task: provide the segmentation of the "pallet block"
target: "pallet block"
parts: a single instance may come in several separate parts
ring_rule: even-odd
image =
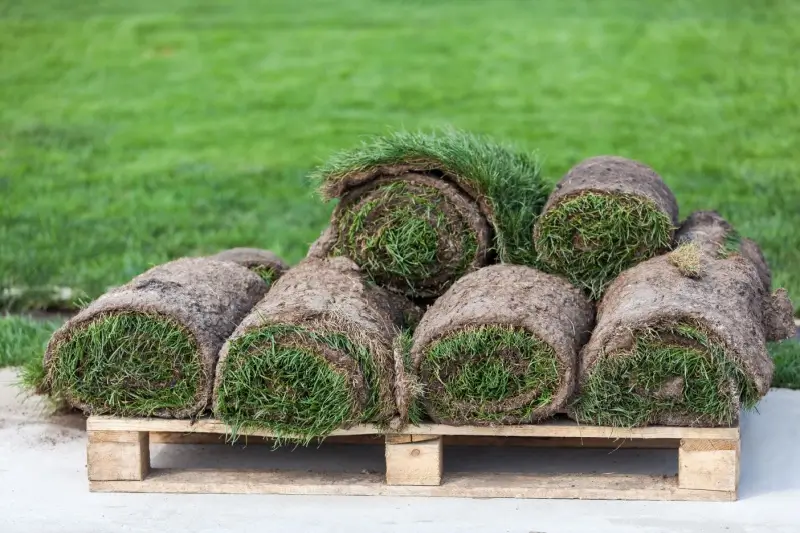
[[[227,429],[220,421],[208,419],[200,420],[131,419],[94,416],[86,422],[89,439],[87,453],[90,490],[101,492],[238,493],[478,497],[728,501],[736,499],[739,475],[739,428],[697,428],[651,427],[628,429],[579,425],[563,420],[534,425],[486,427],[427,424],[411,426],[402,432],[384,435],[376,426],[362,425],[335,432],[330,439],[345,443],[371,443],[385,446],[385,474],[262,470],[184,469],[149,469],[149,442],[173,443],[222,442]],[[678,447],[678,476],[602,474],[561,474],[451,473],[444,470],[443,453],[449,444],[578,447]],[[243,434],[266,443],[273,435],[267,431],[250,431]]]

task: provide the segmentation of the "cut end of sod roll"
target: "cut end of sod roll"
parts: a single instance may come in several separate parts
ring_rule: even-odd
[[[658,329],[634,332],[635,344],[625,353],[611,353],[597,363],[591,375],[581,389],[581,393],[574,407],[574,415],[580,422],[619,427],[642,426],[655,423],[671,425],[709,426],[730,425],[737,422],[740,408],[750,409],[756,405],[760,397],[753,382],[725,352],[724,345],[713,338],[698,325],[679,323]]]
[[[49,368],[48,382],[51,389],[59,391],[75,403],[89,406],[92,413],[112,413],[122,416],[151,416],[159,413],[184,409],[201,401],[204,391],[197,389],[202,382],[210,380],[210,376],[206,375],[197,354],[197,345],[191,334],[169,317],[155,314],[120,313],[100,316],[72,332],[66,339],[55,347],[53,361]]]
[[[224,340],[267,290],[267,286],[256,274],[234,263],[203,258],[179,259],[154,268],[100,297],[62,326],[51,338],[44,356],[45,388],[53,397],[62,398],[70,405],[89,414],[111,414],[119,416],[154,416],[184,418],[199,415],[209,405],[217,356]]]
[[[467,271],[483,264],[486,260],[489,231],[484,221],[477,217],[469,217],[470,202],[453,187],[422,175],[406,174],[403,181],[383,182],[370,192],[362,195],[336,220],[337,241],[332,254],[350,257],[379,285],[392,287],[401,293],[423,297],[435,294]],[[405,285],[397,286],[398,280]]]
[[[525,329],[508,326],[492,325],[459,331],[433,343],[429,348],[420,368],[422,378],[427,385],[426,394],[429,409],[442,419],[457,421],[478,420],[484,423],[505,423],[509,420],[530,420],[532,414],[551,403],[560,387],[565,369],[552,348]]]
[[[427,312],[415,331],[411,351],[411,367],[421,384],[421,398],[408,400],[409,406],[421,401],[430,417],[436,422],[456,425],[469,424],[482,425],[531,423],[548,417],[564,406],[574,388],[578,352],[588,338],[594,318],[593,306],[583,293],[564,279],[525,266],[495,265],[485,267],[458,280]]]
[[[536,224],[534,238],[539,259],[547,270],[567,276],[574,284],[585,289],[593,299],[598,299],[611,281],[625,269],[667,250],[671,244],[677,220],[677,204],[672,193],[653,170],[638,162],[618,157],[604,156],[589,159],[572,168],[556,187]]]
[[[310,257],[342,256],[350,257],[379,285],[412,298],[437,297],[458,278],[495,260],[520,264],[532,264],[535,260],[531,231],[548,193],[535,159],[484,138],[453,130],[430,134],[401,132],[375,139],[356,149],[336,155],[315,173],[325,198],[340,198],[328,230],[312,248]]]
[[[351,342],[346,335],[334,332],[316,332],[307,328],[277,325],[258,329],[239,337],[230,344],[222,371],[225,375],[217,391],[215,410],[218,416],[229,425],[234,435],[243,428],[266,428],[280,436],[308,441],[313,438],[326,435],[338,428],[348,426],[374,417],[379,409],[376,367],[368,350]]]
[[[345,257],[328,259],[307,259],[280,278],[268,294],[242,322],[222,349],[215,382],[213,407],[215,415],[228,425],[234,435],[244,428],[268,430],[278,438],[308,442],[315,438],[324,437],[336,429],[368,422],[386,425],[396,413],[394,397],[395,375],[393,353],[406,316],[411,304],[401,305],[397,297],[365,281],[356,264]]]

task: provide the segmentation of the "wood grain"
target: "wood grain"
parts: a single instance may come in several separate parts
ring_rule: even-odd
[[[442,444],[442,438],[426,436],[421,441],[414,441],[415,436],[411,436],[411,442],[391,444],[388,440],[385,449],[386,469],[386,485],[427,485],[432,486],[441,484],[443,469]]]
[[[144,480],[148,473],[150,468],[149,443],[149,434],[145,432],[97,432],[89,431],[87,447],[87,471],[89,479],[94,481],[109,480]]]
[[[719,490],[735,492],[738,488],[739,474],[739,441],[689,439],[681,440],[681,445],[679,449],[679,487],[687,489]]]

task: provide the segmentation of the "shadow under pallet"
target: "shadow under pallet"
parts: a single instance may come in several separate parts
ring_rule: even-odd
[[[235,444],[225,446],[228,428],[219,421],[208,419],[197,420],[137,419],[95,416],[88,419],[88,475],[92,492],[241,493],[326,495],[364,495],[526,498],[731,501],[736,499],[739,474],[740,428],[691,428],[671,427],[619,428],[584,426],[563,419],[535,425],[486,427],[425,424],[389,434],[374,426],[362,425],[337,431],[322,443],[305,447],[285,446],[277,449],[253,444],[274,444],[268,431],[244,431]]]

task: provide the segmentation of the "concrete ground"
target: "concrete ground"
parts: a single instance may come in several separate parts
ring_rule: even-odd
[[[23,532],[166,532],[189,531],[196,533],[227,531],[311,532],[498,533],[575,533],[744,532],[800,533],[800,391],[774,390],[760,403],[758,413],[747,414],[742,423],[742,452],[740,501],[731,503],[578,501],[563,500],[484,500],[421,498],[231,495],[99,494],[88,492],[85,465],[85,434],[80,416],[43,417],[40,401],[22,399],[13,385],[16,379],[12,370],[1,370],[0,383],[0,533]],[[675,472],[676,452],[656,450],[617,450],[609,457],[609,450],[561,450],[472,448],[447,451],[446,465],[462,471],[480,462],[493,468],[557,471]],[[381,468],[381,448],[339,445],[321,449],[271,452],[266,446],[251,446],[245,449],[215,445],[187,446],[153,446],[153,466],[200,466],[211,463],[227,467],[298,465],[336,464],[343,470],[356,463],[365,468]]]

